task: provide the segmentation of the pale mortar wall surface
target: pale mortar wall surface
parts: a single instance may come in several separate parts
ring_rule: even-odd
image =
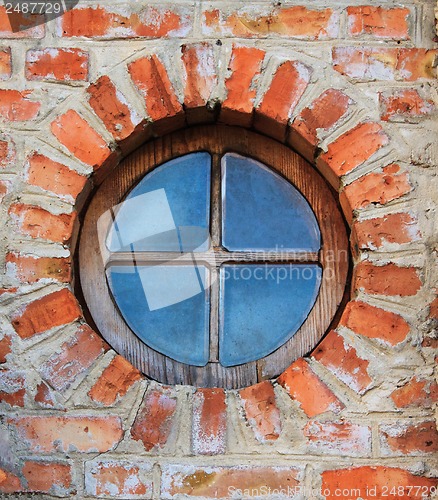
[[[358,469],[357,475],[339,477],[342,488],[362,487],[368,474],[372,483],[409,485],[412,478],[422,478],[420,484],[429,489],[429,480],[437,476],[434,383],[436,348],[436,304],[434,318],[433,305],[438,287],[437,244],[438,85],[432,74],[411,79],[398,69],[388,76],[388,65],[376,66],[359,78],[333,70],[333,49],[339,47],[436,50],[434,1],[368,2],[385,9],[406,7],[409,11],[409,39],[388,39],[367,34],[356,37],[348,35],[347,7],[363,5],[367,2],[312,1],[307,9],[333,8],[335,16],[328,36],[318,40],[275,33],[250,36],[234,35],[228,27],[215,34],[203,27],[204,11],[216,9],[232,12],[241,8],[249,19],[269,14],[274,9],[304,5],[301,1],[261,2],[188,1],[167,2],[80,2],[79,7],[101,6],[125,16],[154,6],[160,12],[175,11],[185,19],[182,26],[165,37],[152,38],[132,37],[121,29],[96,38],[60,36],[60,20],[47,22],[44,37],[15,39],[0,36],[0,48],[11,49],[12,73],[0,83],[0,89],[30,91],[30,101],[42,103],[36,118],[15,121],[0,97],[0,140],[13,144],[0,165],[0,185],[5,186],[0,211],[0,338],[5,344],[5,359],[0,364],[0,491],[5,498],[199,498],[214,497],[220,485],[242,487],[283,486],[293,479],[313,493],[295,498],[331,499],[319,489],[335,485],[324,471]],[[354,256],[355,265],[361,262],[415,269],[421,284],[416,294],[371,293],[366,287],[352,285],[352,298],[401,316],[410,328],[405,340],[392,345],[356,332],[347,322],[336,329],[346,345],[354,349],[359,360],[353,379],[365,362],[370,383],[361,391],[345,376],[311,356],[306,362],[318,380],[322,380],[339,404],[313,415],[303,411],[303,399],[293,396],[286,383],[273,383],[273,399],[261,398],[260,417],[249,418],[250,407],[259,403],[258,397],[227,390],[224,394],[225,405],[218,410],[221,431],[215,435],[221,444],[208,455],[197,453],[196,443],[206,437],[192,430],[201,417],[194,412],[196,388],[183,386],[168,389],[138,376],[133,368],[117,367],[121,374],[101,390],[117,389],[113,402],[90,398],[90,392],[117,356],[113,351],[98,345],[95,358],[85,366],[79,349],[72,357],[84,365],[69,379],[68,365],[62,373],[69,383],[56,382],[49,363],[76,334],[83,319],[75,319],[26,338],[18,336],[13,321],[31,303],[67,286],[49,276],[35,281],[21,277],[9,253],[39,258],[70,259],[70,243],[19,232],[11,209],[16,203],[40,207],[55,215],[75,213],[75,200],[28,183],[29,157],[36,151],[86,177],[94,171],[91,165],[80,160],[50,133],[51,122],[73,108],[115,149],[113,136],[89,105],[84,90],[103,75],[108,75],[128,102],[133,122],[139,123],[146,113],[144,100],[128,75],[127,64],[156,53],[163,63],[179,101],[184,102],[185,88],[181,44],[211,43],[218,83],[209,97],[209,106],[226,101],[230,58],[235,46],[254,47],[266,52],[263,70],[255,81],[254,108],[261,102],[281,61],[299,60],[313,69],[311,81],[289,119],[293,120],[327,88],[339,89],[354,101],[350,115],[338,126],[321,133],[320,149],[325,152],[329,145],[361,121],[380,122],[391,142],[341,179],[341,188],[396,162],[408,176],[412,190],[386,204],[371,203],[355,214],[357,223],[403,212],[415,221],[405,243],[384,241],[378,249],[371,243]],[[63,81],[47,76],[38,81],[26,78],[26,55],[29,50],[75,48],[88,54],[86,80]],[[415,112],[397,112],[386,122],[379,96],[392,96],[408,90],[415,90],[423,103]],[[150,448],[130,433],[148,403],[146,421],[157,428]],[[34,432],[32,425],[16,426],[17,419],[78,417],[84,425],[63,428],[59,420],[49,420]],[[416,379],[421,386],[406,405],[396,405],[393,394]],[[98,419],[94,440],[69,444],[70,435],[93,424],[86,419]],[[35,469],[45,483],[32,487],[29,472],[32,462],[48,464],[54,474]],[[68,435],[64,442],[57,440],[57,425]],[[156,407],[147,396],[160,393]],[[232,475],[241,470],[253,471],[251,475]],[[168,418],[169,424],[165,431],[159,425]],[[99,433],[108,435],[102,445]],[[112,474],[100,474],[109,468]]]

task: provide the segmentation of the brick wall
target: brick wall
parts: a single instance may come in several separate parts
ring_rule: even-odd
[[[261,3],[177,1],[99,4],[85,1],[61,18],[14,34],[4,10],[0,5],[0,189],[1,207],[0,268],[0,492],[10,495],[40,493],[42,497],[113,498],[231,498],[240,487],[248,497],[303,488],[300,498],[383,498],[385,491],[393,498],[420,498],[436,485],[438,439],[433,412],[438,390],[433,375],[437,341],[433,334],[438,318],[436,255],[436,218],[437,107],[433,5],[428,1],[349,3],[336,1]],[[72,286],[72,260],[81,211],[88,194],[123,157],[149,138],[195,124],[215,121],[254,129],[292,146],[316,166],[337,192],[351,231],[351,249],[354,266],[350,299],[338,324],[308,356],[293,363],[279,378],[237,391],[164,386],[147,380],[86,324]]]

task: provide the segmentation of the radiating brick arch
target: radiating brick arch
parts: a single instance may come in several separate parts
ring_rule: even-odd
[[[330,382],[334,378],[359,397],[373,386],[372,374],[367,372],[368,362],[361,358],[355,347],[354,334],[381,342],[389,348],[404,341],[411,330],[401,311],[385,309],[368,300],[372,296],[415,295],[422,285],[417,268],[360,259],[362,251],[368,255],[385,244],[399,245],[413,241],[418,237],[414,218],[407,212],[392,212],[382,217],[361,220],[356,214],[373,204],[383,205],[408,194],[412,188],[403,166],[395,163],[389,137],[380,123],[372,119],[376,114],[361,104],[363,97],[336,76],[341,88],[325,87],[320,67],[313,67],[309,57],[282,59],[252,46],[234,46],[225,68],[218,66],[218,47],[207,43],[181,46],[181,63],[179,67],[168,67],[163,54],[147,54],[128,61],[123,72],[101,76],[83,92],[82,99],[45,124],[41,132],[49,134],[51,145],[80,163],[82,170],[72,170],[58,161],[36,152],[29,159],[28,182],[63,198],[75,199],[80,210],[92,186],[100,183],[124,156],[149,139],[196,124],[217,122],[254,129],[292,147],[315,165],[339,195],[345,217],[351,227],[351,245],[355,265],[350,302],[346,306],[336,331],[331,331],[309,357],[297,360],[275,381],[267,381],[239,391],[239,397],[256,439],[261,442],[275,441],[281,433],[280,412],[275,402],[274,386],[281,385],[309,418],[328,411],[340,412],[349,402]],[[11,317],[12,326],[23,340],[69,322],[79,325],[74,337],[89,347],[83,363],[88,367],[95,363],[96,354],[109,349],[85,323],[81,310],[70,289],[65,286],[21,306]],[[193,425],[194,453],[221,453],[223,448],[226,402],[223,389],[197,389],[192,405],[198,416]],[[44,208],[16,202],[9,209],[13,223],[33,237],[74,246],[77,221],[76,213],[52,214]],[[163,447],[171,429],[148,417],[158,408],[162,419],[170,422],[176,411],[176,397],[171,389],[157,384],[148,394],[130,431],[133,439],[142,442],[148,451]],[[67,259],[46,257],[27,262],[14,254],[7,257],[24,281],[50,277],[66,284],[71,280]],[[122,374],[111,396],[101,396],[97,383],[89,394],[91,400],[105,406],[121,396],[140,378],[140,374],[119,355],[107,367],[107,375],[117,370]],[[74,374],[55,375],[54,360],[41,368],[42,375],[56,391],[70,385]],[[202,417],[204,405],[210,405],[220,414],[214,423]],[[43,163],[45,168],[60,172],[56,180],[39,178]],[[75,339],[62,345],[64,360],[73,355]],[[106,425],[119,428],[120,422],[109,415]],[[98,451],[110,450],[114,443],[107,441]],[[57,275],[49,270],[54,266],[65,270]],[[216,437],[208,442],[201,437],[207,433]],[[130,79],[121,84],[121,74]],[[267,402],[261,411],[259,401]]]

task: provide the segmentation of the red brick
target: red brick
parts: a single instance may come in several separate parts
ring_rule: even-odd
[[[74,321],[81,317],[81,311],[75,297],[68,289],[64,289],[49,294],[28,304],[24,309],[20,309],[13,314],[11,319],[15,330],[22,339],[28,338],[54,327],[63,325]]]
[[[283,372],[277,380],[279,384],[283,386],[291,397],[293,399],[300,403],[301,407],[308,417],[313,417],[327,411],[339,412],[344,406],[332,392],[316,375],[302,357],[291,365],[288,369]]]
[[[188,9],[174,7],[170,8],[147,6],[136,13],[128,4],[122,9],[100,6],[87,7],[83,6],[72,9],[59,18],[58,33],[64,37],[79,37],[112,39],[117,38],[127,39],[140,37],[151,38],[176,37],[183,37],[188,35],[191,29],[191,22]]]
[[[69,282],[71,278],[71,263],[69,258],[58,258],[26,256],[14,253],[8,253],[6,257],[6,268],[9,275],[12,275],[24,283],[33,283],[43,279],[55,280],[61,282]]]
[[[95,169],[99,168],[112,154],[110,149],[104,139],[74,110],[69,110],[51,123],[51,130],[55,137],[77,158],[86,164],[91,166]]]
[[[24,407],[24,400],[26,391],[24,387],[25,381],[23,377],[23,373],[12,371],[5,369],[0,369],[0,386],[5,387],[5,390],[0,390],[0,403],[6,403],[13,407]]]
[[[430,115],[436,108],[432,100],[426,100],[421,97],[417,90],[413,89],[404,89],[390,94],[384,93],[379,93],[379,97],[381,112],[381,119],[385,121],[402,122],[415,122],[420,117]]]
[[[85,453],[106,452],[114,448],[123,437],[122,423],[120,417],[112,416],[93,417],[76,415],[74,416],[33,416],[10,418],[7,423],[16,428],[17,435],[21,442],[34,452],[41,452],[48,453],[59,452],[63,453],[76,451]]]
[[[342,74],[354,79],[363,81],[384,80],[395,80],[398,55],[398,49],[394,48],[381,48],[369,47],[365,48],[353,47],[335,47],[332,52],[333,62],[333,68]]]
[[[334,454],[336,455],[365,456],[370,454],[371,448],[371,429],[370,427],[343,421],[339,422],[321,422],[314,420],[307,423],[303,429],[303,433],[307,440],[310,452],[328,455]]]
[[[407,173],[398,173],[401,168],[397,165],[393,164],[383,168],[383,171],[378,173],[371,173],[360,178],[344,188],[340,196],[340,200],[344,213],[348,219],[351,219],[353,210],[355,210],[366,207],[371,204],[379,204],[383,205],[389,202],[399,198],[412,190]]]
[[[1,203],[3,199],[6,195],[8,192],[8,183],[1,181],[0,182],[0,203]]]
[[[0,49],[0,80],[8,80],[11,76],[12,72],[11,53],[10,48]]]
[[[435,78],[434,71],[434,61],[438,53],[438,50],[432,50],[416,48],[396,49],[398,48],[378,48],[338,47],[333,48],[333,68],[344,75],[356,80],[367,81],[379,80],[388,81],[394,80],[409,81],[415,81],[422,78],[432,79]]]
[[[91,463],[89,469],[86,473],[86,493],[91,496],[96,497],[108,496],[122,498],[136,498],[147,499],[152,498],[153,488],[153,482],[151,477],[147,475],[152,469],[151,465],[137,461],[135,464],[129,462],[117,461],[110,461]]]
[[[52,192],[69,201],[74,201],[78,195],[83,189],[86,183],[87,178],[64,165],[53,160],[39,153],[35,153],[28,159],[29,167],[27,175],[27,182],[32,185],[40,187],[45,190]]]
[[[27,15],[15,12],[12,14],[7,15],[5,6],[1,5],[0,8],[0,38],[9,38],[13,39],[18,38],[43,38],[45,34],[45,26],[42,19],[42,16],[36,15],[38,16]],[[35,26],[38,22],[40,25]]]
[[[408,18],[410,13],[409,9],[397,7],[395,8],[386,8],[379,6],[363,5],[365,6],[351,6],[347,8],[348,22],[348,34],[352,36],[372,35],[374,38],[389,39],[405,40],[409,39],[409,27]]]
[[[89,95],[89,102],[94,111],[103,122],[108,131],[111,133],[116,141],[121,142],[125,141],[133,135],[139,134],[144,128],[144,122],[138,117],[133,109],[129,107],[129,104],[126,99],[115,86],[108,76],[102,76],[93,84],[88,87],[87,91]]]
[[[70,492],[70,488],[72,483],[71,470],[71,466],[65,463],[51,462],[26,461],[23,466],[22,473],[27,485],[26,490],[31,492],[52,493],[66,493]]]
[[[5,336],[0,340],[0,364],[6,363],[7,361],[7,355],[11,353],[12,352],[11,348],[12,340],[11,342],[11,337],[7,335],[3,335]]]
[[[406,424],[402,422],[393,423],[380,426],[380,441],[385,455],[401,454],[404,455],[422,455],[425,453],[434,453],[438,452],[438,434],[436,425],[434,421],[428,421],[416,424]]]
[[[257,78],[260,74],[262,65],[265,55],[265,51],[251,47],[238,47],[234,46],[228,68],[231,74],[225,81],[227,96],[222,104],[220,120],[231,125],[250,126],[252,122],[252,117],[254,105],[254,100],[256,96],[256,84]]]
[[[148,392],[131,429],[131,433],[133,440],[142,441],[146,450],[149,451],[155,448],[162,448],[166,443],[172,427],[174,414],[176,409],[177,402],[176,398],[164,392],[155,389]]]
[[[330,183],[335,187],[339,187],[339,178],[344,175],[349,173],[357,167],[362,164],[381,148],[385,146],[389,143],[389,139],[379,124],[371,122],[363,122],[352,129],[346,132],[333,142],[328,145],[327,151],[320,156],[317,161],[317,165]]]
[[[396,345],[405,339],[410,330],[408,323],[399,315],[359,301],[350,301],[347,305],[339,323],[347,327],[356,333],[371,338],[382,340],[392,345]]]
[[[393,489],[397,500],[412,500],[419,497],[416,492],[429,492],[437,483],[436,479],[419,476],[414,475],[404,469],[381,466],[362,466],[353,468],[334,470],[329,470],[322,473],[322,491],[327,490],[326,500],[333,500],[337,499],[346,500],[353,498],[383,498]],[[344,495],[342,490],[346,490]],[[356,491],[352,494],[352,490]]]
[[[280,412],[276,404],[274,388],[270,381],[265,381],[238,391],[243,403],[246,418],[252,429],[257,440],[261,442],[272,441],[278,439],[281,431],[281,427]]]
[[[181,498],[186,496],[200,498],[248,498],[244,491],[252,492],[272,491],[274,490],[287,491],[299,485],[298,472],[295,468],[278,466],[272,467],[249,467],[244,465],[233,467],[205,467],[169,465],[163,466],[161,493],[161,498]]]
[[[42,377],[55,389],[59,391],[64,391],[69,388],[74,381],[88,370],[102,353],[106,350],[103,340],[87,325],[82,325],[68,341],[62,344],[59,353],[55,353],[39,367],[39,371]]]
[[[0,468],[0,492],[6,494],[22,492],[22,488],[20,479],[14,474],[10,472]]]
[[[16,156],[15,147],[13,143],[9,140],[0,140],[0,168],[4,168],[13,167],[15,163]]]
[[[198,389],[194,395],[193,407],[192,446],[193,453],[207,455],[225,454],[226,446],[226,436],[227,422],[225,392],[222,388],[206,389]]]
[[[271,36],[269,35],[308,40],[322,40],[337,37],[339,28],[339,15],[331,9],[309,9],[303,6],[290,6],[288,7],[274,7],[267,15],[253,14],[246,9],[242,9],[232,12],[215,9],[203,11],[202,30],[205,35],[214,36],[231,36],[247,38],[257,38]]]
[[[26,78],[29,80],[44,80],[67,81],[86,81],[88,78],[88,52],[75,48],[47,48],[40,50],[31,50],[26,53]]]
[[[421,287],[421,281],[418,276],[417,269],[413,267],[399,267],[392,263],[381,266],[376,266],[368,262],[362,262],[357,264],[354,270],[353,281],[353,288],[356,290],[362,290],[370,294],[406,296],[411,296],[416,294]]]
[[[392,400],[397,408],[416,407],[429,408],[436,402],[438,402],[438,385],[435,381],[429,380],[422,380],[417,377],[413,377],[411,380],[401,387],[395,390],[391,395]]]
[[[40,109],[41,103],[33,101],[29,98],[32,94],[31,90],[22,91],[5,89],[0,89],[0,117],[10,121],[23,121],[30,120],[36,117]]]
[[[435,61],[438,55],[438,50],[432,50],[416,48],[405,48],[399,50],[399,54],[397,68],[399,79],[405,81],[415,81],[421,79],[435,79],[436,77]]]
[[[438,296],[430,303],[429,310],[429,318],[433,319],[438,320]],[[436,288],[434,291],[435,295],[438,291]]]
[[[132,79],[140,94],[144,98],[145,102],[146,111],[149,117],[153,122],[166,119],[161,126],[165,129],[170,120],[174,127],[182,126],[184,121],[183,110],[182,106],[179,102],[169,78],[165,67],[155,54],[151,56],[139,59],[129,64],[128,68]]]
[[[20,233],[27,235],[33,238],[41,238],[56,242],[67,242],[71,237],[72,231],[76,216],[75,212],[68,214],[55,215],[39,207],[18,203],[11,206],[9,210],[11,217],[16,224]]]
[[[216,64],[213,47],[211,44],[205,42],[196,44],[183,45],[181,49],[184,68],[184,74],[183,78],[184,86],[184,106],[187,108],[193,108],[205,106],[209,100],[211,94],[217,83]]]
[[[312,356],[332,372],[335,376],[352,389],[359,393],[365,392],[372,382],[367,370],[369,363],[368,361],[360,358],[357,354],[356,349],[352,346],[347,344],[345,340],[334,331],[330,331],[323,340],[313,352]]]
[[[290,132],[290,141],[293,146],[308,158],[313,160],[314,153],[320,140],[320,132],[326,132],[341,120],[347,114],[349,106],[352,102],[350,98],[340,91],[336,89],[328,89],[316,99],[298,115],[292,124]]]
[[[382,217],[359,221],[355,221],[353,225],[354,240],[360,249],[373,249],[380,248],[385,244],[402,244],[420,240],[421,235],[418,228],[417,220],[407,213],[396,213],[386,215]]]
[[[92,400],[103,405],[108,406],[116,402],[117,399],[123,397],[128,391],[131,386],[137,381],[141,379],[141,373],[135,368],[125,359],[118,354],[105,369],[97,381],[88,393]]]
[[[56,406],[56,401],[54,396],[50,388],[45,382],[40,382],[42,383],[38,384],[35,396],[35,402],[40,404],[44,408],[52,408]]]
[[[261,131],[277,139],[284,141],[287,125],[290,118],[301,97],[309,84],[311,73],[311,68],[298,61],[286,61],[279,66],[274,75],[271,83],[256,110],[255,127]]]

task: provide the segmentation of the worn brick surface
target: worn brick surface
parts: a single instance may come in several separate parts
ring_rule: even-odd
[[[271,83],[256,110],[256,116],[255,125],[257,129],[275,138],[284,141],[286,130],[286,126],[293,112],[309,83],[312,71],[311,68],[298,61],[286,61],[278,67],[274,75]]]
[[[295,362],[285,371],[281,375],[278,379],[278,383],[282,385],[291,397],[298,402],[303,410],[310,418],[327,411],[338,412],[343,408],[343,405],[327,386],[312,371],[308,364],[304,359],[301,358]]]
[[[399,315],[368,304],[360,301],[353,301],[348,303],[343,314],[340,322],[358,334],[368,337],[382,340],[394,346],[405,339],[410,330],[408,323]]]
[[[339,177],[343,176],[362,164],[381,148],[388,144],[389,138],[383,130],[380,124],[371,122],[364,122],[345,133],[333,142],[329,144],[327,152],[323,153],[317,160],[317,166],[331,183],[336,188],[339,184]]]
[[[57,215],[53,214],[46,210],[35,206],[18,203],[12,205],[9,210],[13,224],[17,227],[20,233],[27,235],[33,238],[40,238],[55,242],[65,242],[69,240],[72,234],[73,226],[76,216],[75,212]]]
[[[61,345],[58,353],[53,353],[43,364],[39,366],[39,371],[43,378],[54,388],[59,391],[65,391],[78,377],[89,369],[96,360],[105,350],[105,343],[87,324],[79,327],[73,336],[66,342]]]
[[[92,400],[103,405],[110,405],[116,401],[119,397],[123,397],[134,383],[141,378],[140,372],[135,368],[123,357],[118,355],[111,362],[105,369],[97,381],[89,391],[89,395]]]
[[[86,177],[82,175],[62,164],[51,159],[44,155],[38,153],[34,153],[28,158],[29,166],[27,174],[27,182],[32,185],[37,186],[43,189],[54,193],[67,200],[75,200],[84,187],[86,182]]]
[[[30,80],[45,80],[43,79],[62,81],[85,81],[88,77],[88,53],[80,49],[72,48],[64,49],[50,48],[46,48],[42,50],[32,50],[27,52],[26,57],[26,77]]]
[[[282,36],[301,39],[318,40],[336,37],[339,29],[339,17],[336,11],[329,8],[323,9],[310,9],[304,6],[286,6],[282,7],[278,4],[266,15],[258,13],[254,8],[252,13],[247,9],[239,9],[235,11],[224,11],[219,8],[203,11],[202,28],[204,34],[216,36],[233,36],[247,38],[252,38],[272,36]]]
[[[7,80],[11,77],[12,71],[11,56],[11,52],[10,48],[6,48],[1,50],[0,51],[0,80]]]
[[[266,381],[241,390],[239,393],[242,400],[246,418],[252,429],[257,440],[262,442],[275,440],[279,437],[281,430],[281,425],[280,412],[276,404],[274,388],[270,382]]]
[[[334,331],[330,331],[329,333],[312,353],[313,357],[321,363],[327,368],[343,382],[357,392],[362,393],[368,388],[372,381],[367,370],[369,363],[368,361],[359,357],[354,347],[350,345],[338,334]]]
[[[415,491],[422,491],[426,494],[430,493],[432,488],[438,483],[435,479],[413,474],[403,469],[376,465],[377,466],[366,466],[335,470],[328,470],[322,473],[322,489],[326,489],[330,494],[326,496],[326,500],[332,500],[336,498],[342,498],[338,495],[344,490],[348,491],[355,490],[355,496],[363,496],[375,493],[377,498],[381,497],[391,491],[393,491],[395,496],[401,500],[410,500],[415,498]],[[352,495],[347,493],[343,498],[347,497]]]
[[[28,338],[54,327],[69,323],[81,317],[81,311],[76,299],[68,289],[64,289],[49,294],[28,304],[24,309],[17,310],[11,317],[12,324],[15,330],[22,339]]]
[[[256,91],[255,80],[259,76],[265,55],[264,51],[256,48],[248,47],[234,47],[232,51],[231,58],[229,64],[230,76],[225,80],[225,84],[227,95],[221,107],[221,111],[220,120],[231,125],[249,126],[252,122],[252,116]]]
[[[28,120],[31,120],[37,116],[41,106],[41,103],[33,99],[33,92],[29,90],[24,91],[1,89],[0,92],[0,118],[13,122],[20,122]]]
[[[137,10],[135,5],[119,8],[102,4],[97,6],[89,7],[83,5],[71,10],[58,19],[58,35],[65,37],[80,37],[109,39],[116,38],[128,39],[141,37],[148,38],[159,38],[169,36],[184,36],[189,34],[191,27],[190,17],[187,10],[180,6],[163,7],[151,5],[146,5]]]
[[[100,167],[111,155],[111,151],[102,137],[91,127],[89,123],[74,110],[70,110],[53,121],[51,125],[51,130],[55,137],[78,159],[94,168]]]
[[[348,20],[348,33],[352,36],[371,35],[375,38],[386,39],[395,39],[402,40],[409,39],[409,17],[410,13],[409,9],[400,7],[388,8],[382,6],[365,5],[361,6],[351,6],[347,8]]]
[[[8,423],[14,428],[17,435],[24,445],[31,451],[50,453],[59,452],[71,452],[75,451],[87,453],[105,452],[113,448],[121,439],[123,434],[120,417],[112,416],[91,417],[74,415],[75,416],[39,416],[15,417],[8,419]]]
[[[8,253],[6,257],[6,262],[7,272],[21,281],[25,283],[33,283],[40,280],[48,279],[63,282],[69,282],[71,278],[71,264],[70,259],[64,258],[58,258],[26,256],[14,253]]]
[[[381,266],[377,266],[368,262],[361,262],[355,268],[353,282],[353,286],[358,290],[362,290],[370,294],[385,295],[411,296],[416,294],[421,287],[421,281],[418,275],[418,270],[413,267],[400,267],[392,263]]]
[[[125,461],[99,461],[89,463],[89,467],[86,471],[86,494],[99,497],[124,498],[135,498],[148,499],[152,498],[153,489],[152,470],[152,466],[146,462],[141,462],[137,460],[135,464]]]
[[[132,438],[137,441],[141,441],[148,452],[155,447],[159,449],[165,446],[171,430],[177,403],[176,398],[169,394],[156,390],[150,390],[147,394],[133,424],[131,431]]]
[[[297,470],[293,468],[277,467],[246,467],[242,466],[228,467],[201,467],[168,465],[164,467],[161,491],[161,498],[165,499],[176,498],[182,495],[200,498],[231,498],[239,494],[238,490],[248,489],[246,491],[262,492],[262,486],[266,488],[265,492],[269,495],[269,491],[292,488],[298,485]]]
[[[353,226],[354,232],[354,242],[362,249],[372,249],[379,248],[390,243],[403,244],[420,240],[421,236],[417,220],[407,213],[395,213],[379,217],[355,222]]]

